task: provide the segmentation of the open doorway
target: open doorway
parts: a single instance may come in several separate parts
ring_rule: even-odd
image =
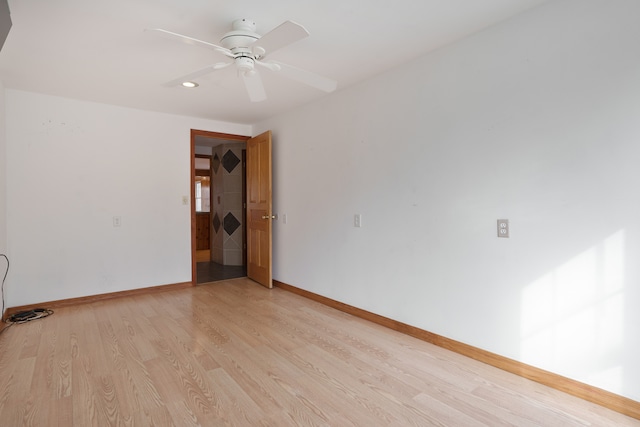
[[[195,184],[194,193],[196,216],[196,260],[198,263],[203,262],[207,262],[211,260],[211,182],[212,175],[211,162],[211,148],[196,145],[195,164]],[[202,154],[202,152],[207,152],[207,154]]]
[[[192,239],[192,282],[198,284],[246,276],[246,184],[245,142],[250,137],[195,130],[191,130],[191,137]]]

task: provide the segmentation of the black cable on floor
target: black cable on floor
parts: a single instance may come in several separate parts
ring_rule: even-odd
[[[4,297],[4,285],[9,269],[9,261],[8,257],[4,254],[0,254],[0,256],[4,257],[6,260],[7,264],[5,273],[0,287],[0,291],[2,295],[2,309],[0,312],[0,317],[4,317],[5,298]],[[7,329],[11,326],[11,324],[1,329],[0,330],[0,334],[1,334]]]
[[[12,315],[6,320],[6,323],[14,323],[18,324],[47,317],[54,313],[54,311],[50,309],[40,308],[33,309],[19,312]]]
[[[22,311],[14,314],[7,318],[5,322],[9,324],[8,326],[0,330],[0,334],[14,324],[18,324],[47,317],[54,313],[53,310],[42,308],[36,308],[30,310]],[[7,265],[0,287],[0,290],[2,294],[2,310],[0,313],[4,317],[5,302],[4,293],[4,286],[10,266],[8,257],[4,254],[0,254],[0,256],[5,258]]]
[[[4,292],[4,286],[6,278],[8,274],[9,268],[9,261],[8,257],[4,254],[0,254],[0,256],[4,257],[6,260],[7,264],[5,273],[2,282],[1,286],[2,300],[2,311],[0,312],[0,316],[4,316],[5,303]]]

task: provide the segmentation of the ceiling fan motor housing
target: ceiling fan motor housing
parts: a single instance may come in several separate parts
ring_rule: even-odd
[[[256,24],[251,20],[244,18],[233,21],[232,31],[226,33],[220,41],[222,46],[233,51],[234,48],[247,48],[260,38],[259,34],[255,33]]]

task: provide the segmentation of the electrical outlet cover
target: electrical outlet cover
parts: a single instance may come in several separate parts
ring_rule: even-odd
[[[507,219],[498,219],[497,222],[497,236],[503,238],[509,238],[509,220]]]

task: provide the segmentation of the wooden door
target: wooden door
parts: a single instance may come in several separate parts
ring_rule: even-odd
[[[272,193],[271,132],[267,131],[259,136],[249,139],[246,144],[247,166],[247,276],[253,280],[268,288],[272,288]]]

